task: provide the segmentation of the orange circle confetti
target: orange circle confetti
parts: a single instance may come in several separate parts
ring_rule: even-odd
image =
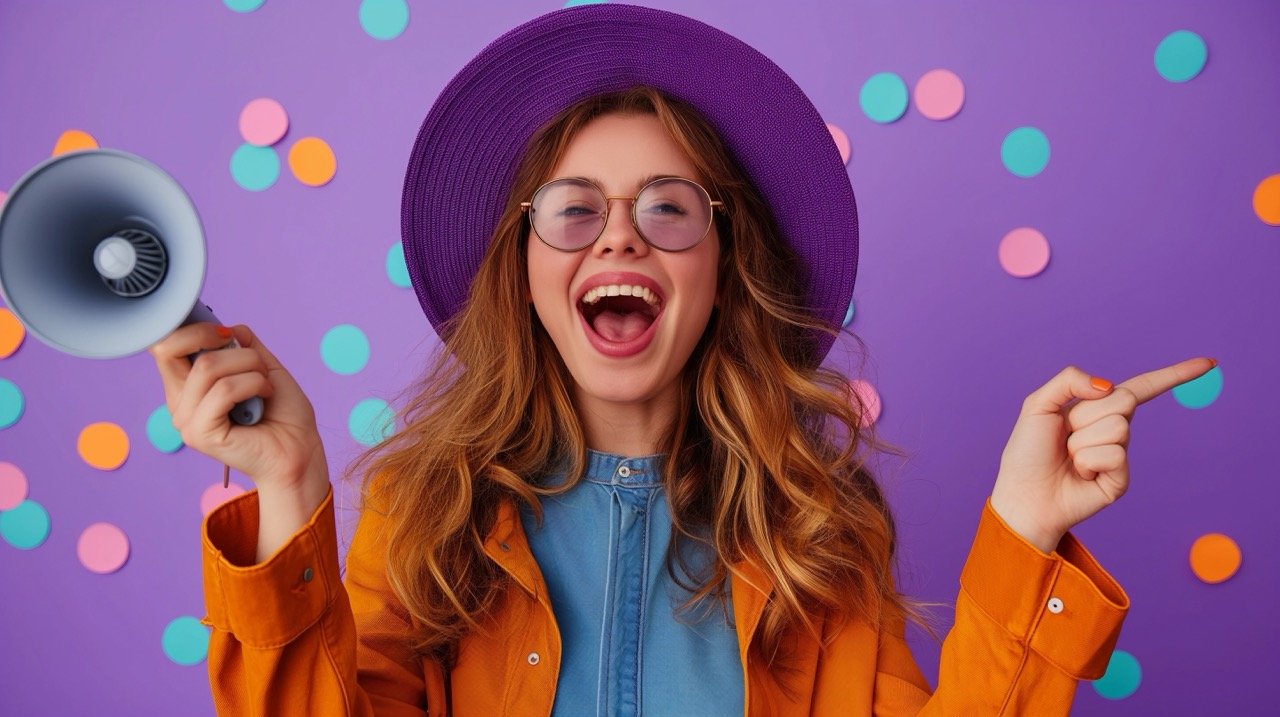
[[[124,463],[129,453],[129,440],[127,434],[119,425],[108,422],[98,422],[86,426],[80,433],[77,445],[78,452],[82,459],[92,467],[102,470],[114,470]]]
[[[336,159],[332,150],[325,141],[317,137],[305,137],[298,140],[289,150],[288,163],[293,173],[298,180],[310,186],[321,186],[330,181],[336,172]]]
[[[86,149],[95,149],[99,147],[98,143],[95,138],[86,132],[79,130],[72,129],[64,131],[58,139],[51,156],[56,156],[68,152]]]
[[[1256,214],[1263,222],[1273,226],[1280,226],[1280,174],[1275,174],[1266,178],[1259,183],[1253,195],[1253,207]]]
[[[1197,538],[1191,548],[1189,557],[1190,565],[1196,576],[1206,583],[1221,583],[1236,573],[1241,563],[1241,551],[1236,542],[1226,535],[1218,533],[1208,533]]]
[[[25,337],[25,327],[9,309],[0,307],[0,359],[8,358],[19,348]]]

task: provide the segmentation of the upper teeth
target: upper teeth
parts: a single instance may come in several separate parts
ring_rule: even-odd
[[[661,302],[647,287],[627,285],[605,285],[590,289],[584,296],[582,301],[587,304],[594,304],[601,298],[605,296],[638,296],[651,305],[656,305]]]

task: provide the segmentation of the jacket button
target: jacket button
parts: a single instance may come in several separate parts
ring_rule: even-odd
[[[1047,607],[1051,613],[1057,614],[1063,612],[1064,606],[1063,601],[1056,597],[1052,597],[1048,600]]]
[[[308,567],[303,571],[302,578],[304,582],[311,582],[313,575],[312,568]]]
[[[509,543],[503,542],[501,543],[500,544],[500,548],[504,551],[510,551],[510,548],[508,544]]]
[[[527,656],[527,660],[530,665],[537,665],[540,661],[540,655],[536,652],[532,652]]]

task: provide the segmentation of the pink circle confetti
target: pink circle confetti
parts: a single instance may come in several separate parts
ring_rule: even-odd
[[[258,98],[245,105],[240,114],[239,127],[243,138],[250,144],[263,147],[273,145],[283,137],[288,127],[288,116],[282,105],[272,98]]]
[[[77,544],[77,552],[80,562],[90,571],[101,574],[116,572],[127,560],[129,553],[129,540],[121,529],[109,523],[99,522],[88,526],[81,534]]]
[[[0,461],[0,511],[9,510],[15,508],[27,498],[29,486],[26,476],[18,466],[12,463]]]
[[[999,264],[1010,275],[1021,278],[1033,276],[1043,271],[1049,260],[1050,252],[1049,244],[1042,233],[1030,227],[1020,227],[1011,231],[1001,240],[998,251]]]
[[[956,115],[964,104],[965,90],[963,83],[955,73],[945,69],[934,69],[927,73],[917,82],[914,93],[914,102],[923,116],[933,120],[946,120]]]
[[[225,502],[238,495],[245,493],[246,489],[232,482],[224,489],[221,482],[217,482],[208,487],[201,495],[200,504],[202,516],[206,516],[216,508]]]
[[[832,136],[838,148],[843,162],[847,165],[851,155],[851,149],[850,142],[845,132],[835,125],[828,123],[826,125]]]
[[[866,411],[862,417],[862,427],[866,427],[877,421],[881,411],[881,400],[877,391],[869,382],[859,379],[854,379],[849,381],[850,388],[859,398]]]

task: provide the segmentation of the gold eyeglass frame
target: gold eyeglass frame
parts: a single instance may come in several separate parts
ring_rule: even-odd
[[[542,184],[533,193],[534,198],[546,187],[553,183],[568,180],[579,181],[594,187],[605,200],[605,208],[600,232],[591,241],[576,249],[563,249],[550,244],[537,231],[533,221],[532,200],[520,202],[520,211],[528,216],[531,230],[548,247],[567,253],[577,252],[592,246],[602,235],[607,226],[611,205],[610,201],[614,199],[624,199],[631,200],[630,220],[636,232],[649,247],[670,253],[679,253],[694,248],[706,238],[714,221],[714,216],[717,209],[723,213],[727,211],[723,201],[712,199],[710,192],[699,183],[687,178],[675,176],[667,176],[654,179],[640,188],[635,196],[609,196],[595,182],[583,177],[558,177]],[[696,186],[707,200],[711,209],[708,216],[708,224],[698,241],[686,248],[677,250],[664,249],[651,243],[639,226],[636,215],[636,206],[639,195],[653,184],[673,180],[680,180]]]

